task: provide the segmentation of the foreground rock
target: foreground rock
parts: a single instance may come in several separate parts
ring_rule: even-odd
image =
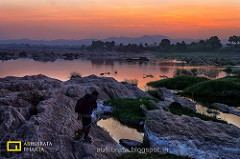
[[[198,118],[194,118],[186,116],[180,116],[174,115],[169,112],[164,111],[163,109],[152,111],[147,112],[147,119],[145,123],[145,138],[149,143],[151,147],[158,148],[164,152],[168,152],[173,154],[192,157],[198,159],[213,159],[222,158],[233,159],[240,158],[240,129],[232,125],[223,124],[209,121],[203,121]]]
[[[142,148],[143,147],[143,143],[136,141],[128,139],[121,139],[120,138],[119,143],[130,150],[133,148]]]
[[[51,142],[50,146],[44,147],[44,151],[38,152],[30,152],[14,153],[0,152],[0,159],[13,158],[21,159],[32,158],[64,159],[89,158],[104,159],[115,158],[118,154],[111,152],[98,151],[98,149],[111,148],[119,148],[119,145],[104,131],[99,127],[94,124],[90,135],[93,139],[93,143],[89,144],[73,140],[74,132],[81,127],[81,122],[77,120],[77,115],[74,111],[74,107],[78,98],[82,97],[87,92],[93,88],[97,89],[99,91],[101,99],[105,99],[127,97],[131,97],[133,98],[145,96],[145,93],[133,86],[128,85],[124,85],[111,78],[100,78],[96,76],[90,76],[82,78],[75,78],[68,81],[64,82],[41,75],[35,76],[28,76],[20,78],[16,77],[9,77],[0,79],[0,138],[3,145],[0,149],[5,150],[5,141],[11,140],[32,141]],[[106,112],[111,110],[102,110]]]
[[[98,105],[96,110],[94,112],[93,110],[92,116],[93,120],[97,121],[103,118],[106,118],[112,115],[113,111],[113,108],[111,106],[107,106],[103,105],[103,101],[98,101],[97,105]]]
[[[94,87],[100,94],[100,99],[104,99],[119,98],[136,98],[146,96],[146,95],[147,94],[142,91],[140,91],[137,87],[130,84],[122,84],[115,80],[115,79],[108,77],[101,77],[101,78],[94,75],[92,75],[87,77],[81,78],[73,78],[70,80],[64,83],[64,91],[68,97],[78,97],[82,95],[90,88]]]

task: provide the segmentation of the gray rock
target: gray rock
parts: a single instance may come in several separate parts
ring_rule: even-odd
[[[162,87],[163,88],[159,88],[159,91],[158,89],[160,96],[161,94],[161,99],[164,101],[174,102],[176,97],[176,95],[170,90],[166,88]]]
[[[119,142],[121,145],[129,149],[130,150],[133,148],[140,148],[144,145],[142,143],[134,140],[126,139],[120,139]]]
[[[109,134],[93,123],[90,135],[93,139],[93,143],[89,144],[73,140],[74,132],[81,127],[81,121],[77,121],[77,114],[73,111],[77,100],[92,88],[95,88],[100,94],[100,98],[104,100],[112,98],[130,97],[137,98],[145,95],[145,93],[136,87],[124,85],[111,78],[101,78],[96,76],[92,76],[80,78],[74,78],[66,82],[62,82],[58,80],[52,79],[42,75],[35,76],[15,77],[9,77],[0,79],[0,139],[3,143],[9,140],[34,141],[51,142],[53,146],[45,147],[45,152],[32,153],[26,152],[20,153],[0,153],[0,159],[11,158],[23,159],[28,158],[37,158],[60,159],[90,158],[103,159],[111,158],[115,159],[119,153],[107,151],[104,150],[119,149],[120,146],[109,136]],[[111,112],[111,108],[101,106],[99,109],[99,113]]]
[[[178,97],[178,95],[175,99],[175,102],[179,103],[181,106],[191,109],[195,111],[196,111],[196,102],[192,101],[191,99],[183,97]]]
[[[170,101],[160,101],[157,105],[157,107],[161,109],[161,108],[165,110],[167,110],[171,103],[174,103]]]
[[[169,107],[171,103],[175,102],[179,103],[182,107],[185,107],[193,110],[196,111],[196,102],[194,102],[194,101],[190,99],[185,97],[181,97],[175,94],[174,93],[174,92],[166,88],[159,88],[159,93],[160,91],[162,102],[161,100],[158,104],[158,107],[166,109],[168,109],[168,107]]]
[[[182,116],[173,115],[169,112],[164,111],[163,109],[153,111],[149,111],[145,123],[144,131],[145,133],[145,138],[149,143],[151,147],[157,148],[161,151],[184,156],[189,156],[198,159],[215,159],[222,158],[235,159],[240,157],[240,129],[232,125],[225,124],[208,121],[204,121],[198,118],[194,118],[182,115]]]
[[[121,98],[136,98],[141,97],[148,96],[146,92],[141,91],[135,86],[130,85],[126,84],[122,84],[114,79],[110,77],[99,77],[95,75],[91,75],[83,78],[75,78],[70,80],[66,82],[64,82],[66,86],[64,88],[65,93],[70,94],[72,94],[69,96],[75,97],[79,97],[83,94],[87,92],[89,89],[94,88],[99,92],[101,100],[102,99]],[[76,90],[71,90],[71,89],[75,89]],[[69,87],[71,88],[69,91]],[[71,93],[68,92],[70,91]]]
[[[104,103],[102,101],[98,101],[97,105],[97,109],[92,113],[92,117],[96,122],[102,118],[105,118],[103,117],[108,116],[112,114],[113,110],[114,109],[110,106],[106,106],[102,104]]]

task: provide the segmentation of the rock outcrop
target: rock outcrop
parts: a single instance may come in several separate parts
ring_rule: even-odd
[[[195,118],[182,115],[183,116],[174,115],[169,112],[168,112],[161,109],[157,110],[147,112],[147,117],[144,130],[145,134],[145,138],[149,143],[151,147],[158,148],[163,152],[167,152],[173,154],[192,157],[198,159],[216,159],[220,158],[235,159],[240,158],[240,129],[232,125],[225,124],[208,121],[204,121],[198,118]]]
[[[146,96],[146,95],[147,94],[142,91],[140,91],[137,87],[130,84],[122,84],[117,81],[113,78],[109,77],[101,77],[101,78],[94,75],[90,75],[90,76],[82,78],[73,78],[66,82],[64,82],[65,87],[64,85],[66,95],[72,97],[76,97],[80,96],[85,93],[87,93],[83,91],[86,91],[93,87],[100,93],[100,97],[101,99],[120,98],[134,98]]]
[[[174,93],[173,91],[163,87],[164,88],[160,88],[159,87],[158,92],[161,97],[161,101],[158,103],[158,107],[161,108],[168,109],[168,107],[169,107],[171,103],[175,102],[179,103],[182,107],[185,107],[193,110],[196,111],[196,102],[195,102],[188,98],[179,96]]]
[[[94,88],[99,91],[101,99],[105,99],[125,97],[131,97],[133,98],[145,96],[146,94],[137,88],[133,86],[121,84],[112,78],[101,78],[93,75],[87,77],[70,79],[69,81],[64,82],[41,75],[36,76],[14,77],[8,77],[0,79],[0,138],[2,143],[0,157],[2,159],[11,158],[24,159],[28,158],[49,159],[67,159],[90,158],[103,159],[116,158],[116,153],[111,152],[107,153],[103,151],[98,152],[98,148],[119,148],[119,145],[101,128],[95,125],[90,133],[94,140],[92,144],[89,144],[73,140],[74,132],[81,127],[81,122],[77,120],[77,115],[74,111],[74,107],[78,98],[82,97],[87,92],[92,88]],[[38,152],[33,152],[11,153],[5,152],[5,142],[9,140],[16,140],[32,142],[51,142],[50,146],[44,147],[44,151]]]

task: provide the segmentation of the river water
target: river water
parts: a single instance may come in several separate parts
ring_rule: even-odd
[[[145,135],[141,132],[140,132],[133,128],[128,127],[122,124],[118,121],[113,118],[109,118],[104,120],[103,119],[98,122],[97,124],[101,127],[105,129],[111,136],[114,140],[118,142],[121,139],[130,139],[141,142],[143,141],[143,136]]]
[[[109,76],[113,77],[119,81],[126,81],[131,82],[137,84],[140,89],[145,89],[146,83],[150,81],[157,80],[167,77],[172,77],[176,74],[177,70],[185,69],[188,70],[194,69],[198,70],[200,76],[206,76],[210,78],[217,78],[224,77],[225,73],[223,72],[221,67],[209,66],[185,66],[183,62],[174,60],[153,60],[147,63],[137,62],[130,62],[107,60],[87,60],[79,59],[70,61],[64,60],[57,60],[53,62],[45,62],[35,61],[31,59],[17,59],[19,60],[0,61],[0,77],[13,76],[20,76],[42,74],[65,81],[69,79],[71,73],[78,73],[84,76],[93,74],[100,75],[101,73],[105,73],[104,76]],[[152,75],[151,77],[148,75]]]

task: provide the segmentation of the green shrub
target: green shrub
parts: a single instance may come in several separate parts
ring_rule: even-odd
[[[155,90],[148,90],[147,93],[151,95],[153,97],[157,99],[161,99],[162,98],[160,94],[159,95],[159,91]]]
[[[145,119],[145,116],[141,108],[140,107],[141,105],[145,105],[146,108],[150,110],[155,108],[155,106],[151,100],[150,98],[143,98],[135,99],[126,98],[122,99],[113,99],[105,102],[105,104],[109,105],[113,107],[113,117],[117,119],[121,122],[129,126],[138,125],[138,122]]]
[[[227,77],[219,79],[206,81],[201,83],[196,84],[185,89],[183,93],[183,94],[194,97],[195,98],[201,98],[205,97],[206,99],[210,99],[214,100],[211,102],[221,102],[225,100],[226,101],[229,99],[236,102],[233,103],[238,104],[240,103],[240,78],[236,77]]]
[[[166,79],[164,79],[160,80],[147,83],[147,85],[153,87],[157,88],[161,87],[165,87],[169,89],[172,89],[181,90],[198,83],[203,82],[208,80],[208,79],[204,77],[200,77],[184,76],[177,76],[177,77]]]

